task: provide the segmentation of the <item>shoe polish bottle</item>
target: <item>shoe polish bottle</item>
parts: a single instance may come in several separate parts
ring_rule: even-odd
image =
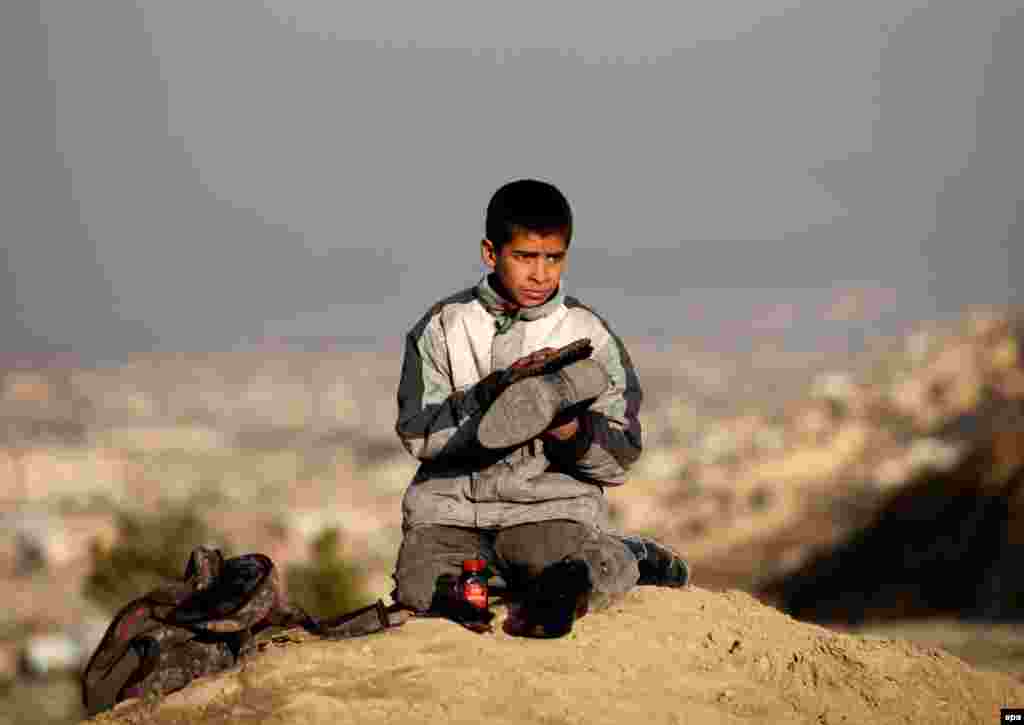
[[[463,569],[457,585],[457,590],[460,598],[477,609],[484,610],[489,609],[488,574],[486,567],[487,562],[482,559],[468,559],[463,561]]]

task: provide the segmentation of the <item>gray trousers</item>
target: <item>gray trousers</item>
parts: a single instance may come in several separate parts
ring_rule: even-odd
[[[434,525],[417,526],[405,532],[393,577],[396,586],[392,593],[393,601],[418,612],[430,611],[439,580],[456,578],[461,574],[463,559],[485,558],[513,591],[522,591],[530,580],[550,565],[567,557],[582,560],[587,564],[594,588],[589,607],[591,611],[600,610],[634,586],[639,578],[638,561],[618,537],[571,520],[552,520],[492,530]]]

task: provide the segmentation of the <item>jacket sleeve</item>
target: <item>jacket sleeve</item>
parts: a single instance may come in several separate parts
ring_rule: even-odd
[[[638,459],[642,451],[642,435],[639,412],[643,396],[638,377],[630,357],[622,341],[609,330],[607,342],[594,351],[593,358],[604,366],[612,382],[612,386],[579,416],[580,428],[574,438],[564,442],[545,441],[545,452],[551,460],[568,472],[604,486],[615,486],[624,484],[629,469]]]
[[[475,396],[473,387],[463,390],[455,390],[452,383],[448,352],[440,320],[439,310],[435,309],[410,332],[406,339],[403,363],[397,398],[398,402],[398,414],[396,432],[404,447],[414,456],[423,461],[459,458],[476,451],[476,429],[482,412]]]

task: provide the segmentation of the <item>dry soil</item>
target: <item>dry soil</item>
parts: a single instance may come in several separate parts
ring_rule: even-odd
[[[797,621],[739,591],[719,593],[693,587],[685,590],[639,588],[608,610],[586,615],[564,639],[540,640],[509,637],[499,626],[506,613],[498,606],[495,633],[478,635],[441,619],[414,619],[395,629],[361,639],[323,642],[293,631],[270,641],[240,669],[209,678],[151,704],[132,700],[97,718],[102,723],[283,723],[468,723],[511,724],[728,723],[997,723],[1000,707],[1024,706],[1024,685],[1004,674],[977,670],[943,650],[918,646],[901,639],[843,634]]]

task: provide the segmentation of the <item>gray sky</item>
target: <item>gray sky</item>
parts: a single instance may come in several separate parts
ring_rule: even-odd
[[[571,199],[577,220],[566,287],[597,307],[623,335],[742,334],[754,314],[765,328],[811,339],[828,332],[819,315],[840,288],[867,287],[885,300],[879,322],[952,315],[965,303],[1022,301],[1017,289],[1024,201],[1024,73],[1024,0],[965,3],[954,0],[669,2],[337,3],[325,0],[72,2],[41,0],[0,6],[0,290],[0,327],[6,352],[70,348],[88,359],[115,359],[137,349],[223,349],[268,336],[331,336],[380,345],[401,335],[432,302],[477,280],[484,205],[495,188],[513,177],[536,176],[556,182]]]

